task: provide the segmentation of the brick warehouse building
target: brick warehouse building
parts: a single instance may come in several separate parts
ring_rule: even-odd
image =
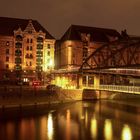
[[[79,80],[79,76],[78,71],[80,67],[86,58],[92,54],[96,49],[107,43],[116,41],[120,39],[121,37],[120,33],[113,29],[101,28],[92,27],[77,25],[71,25],[61,38],[61,39],[56,41],[55,52],[55,67],[57,70],[55,74],[54,75],[55,78],[54,83],[60,86],[65,87],[75,87],[75,85],[79,84],[78,81],[83,81],[80,83],[86,84],[86,82],[93,84],[93,77],[88,77],[88,75],[84,75],[81,79],[83,78],[83,80]],[[100,60],[101,59],[97,58],[99,62]],[[92,64],[92,60],[90,63]]]
[[[55,40],[53,36],[43,27],[41,26],[39,22],[35,20],[23,19],[0,17],[0,82],[3,83],[7,82],[6,83],[10,81],[10,84],[19,81],[27,82],[28,83],[33,81],[34,80],[39,80],[43,81],[44,79],[44,74],[48,72],[54,68],[54,48]]]

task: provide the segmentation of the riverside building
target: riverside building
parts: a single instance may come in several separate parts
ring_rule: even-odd
[[[81,76],[78,72],[78,71],[80,67],[87,57],[91,55],[95,50],[105,44],[110,42],[117,41],[120,37],[121,36],[116,30],[112,29],[99,28],[76,25],[71,25],[68,29],[64,34],[61,39],[56,41],[55,52],[55,67],[57,70],[55,74],[54,75],[55,78],[54,83],[62,87],[68,88],[66,87],[76,88],[76,86],[80,86],[84,84],[88,84],[86,83],[93,84],[93,76],[88,77],[87,75],[83,75]],[[101,61],[99,59],[97,57],[97,61]],[[90,62],[91,64],[92,66],[92,62]]]
[[[54,69],[54,49],[55,39],[38,21],[29,19],[21,19],[4,17],[0,17],[0,82],[3,83],[16,83],[17,81],[21,81],[25,83],[28,83],[37,80],[44,82],[45,78],[45,74],[49,72]]]

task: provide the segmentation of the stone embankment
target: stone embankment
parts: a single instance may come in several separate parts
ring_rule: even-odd
[[[81,100],[88,100],[107,99],[120,99],[136,99],[140,98],[140,96],[136,94],[112,92],[106,91],[99,91],[91,89],[83,89],[85,90],[79,89],[63,89],[51,90],[49,91],[45,88],[40,87],[42,88],[33,87],[35,88],[23,87],[1,87],[0,90],[0,108],[5,109],[3,108],[20,107],[35,106],[40,105],[49,104],[63,103]]]
[[[0,108],[20,107],[33,106],[46,104],[50,104],[61,103],[73,101],[82,100],[82,90],[78,89],[74,90],[68,90],[64,89],[52,90],[48,91],[47,89],[43,88],[34,88],[16,87],[2,87],[0,90]]]

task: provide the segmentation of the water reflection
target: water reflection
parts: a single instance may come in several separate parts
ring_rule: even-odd
[[[97,120],[95,116],[96,115],[94,115],[91,120],[91,127],[90,132],[91,130],[91,136],[94,140],[95,138],[96,140],[98,131],[97,124]]]
[[[120,107],[116,106],[108,101],[104,102],[80,102],[69,104],[62,106],[62,105],[55,110],[57,111],[50,111],[47,113],[42,114],[38,116],[33,115],[29,117],[18,117],[18,116],[14,119],[5,119],[0,121],[0,140],[17,140],[15,139],[22,140],[58,140],[56,139],[65,140],[123,140],[140,139],[140,121],[136,118],[140,118],[140,113],[134,112],[128,112],[128,106],[127,108],[123,105]]]
[[[112,140],[113,139],[112,136],[113,136],[112,133],[112,124],[110,119],[106,119],[105,121],[104,128],[104,134],[105,140]]]
[[[47,129],[48,131],[47,126],[48,122],[47,121],[47,116],[42,116],[44,117],[40,118],[40,122],[39,120],[37,120],[36,125],[37,126],[39,127],[40,125],[40,129],[39,132],[40,130],[39,135],[38,137],[40,137],[40,139],[45,140],[43,139],[47,139],[47,132],[48,134]]]
[[[132,140],[132,132],[130,127],[128,126],[130,125],[125,124],[122,131],[122,140]]]
[[[67,110],[66,117],[66,139],[69,140],[70,140],[70,122],[71,124],[70,119],[71,119],[70,116],[70,110]]]
[[[53,139],[53,129],[54,131],[53,127],[53,123],[52,114],[50,112],[48,115],[48,122],[47,126],[48,130],[47,128],[48,132],[48,139],[51,140]]]

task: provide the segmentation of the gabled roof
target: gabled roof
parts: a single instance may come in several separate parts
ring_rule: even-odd
[[[81,40],[81,33],[91,34],[90,35],[90,39],[91,41],[102,42],[108,42],[109,40],[108,36],[116,37],[120,38],[121,36],[116,30],[112,29],[98,28],[94,27],[90,27],[78,25],[71,25],[62,37],[61,40],[61,41],[70,40]]]
[[[21,31],[25,30],[25,29],[28,24],[30,19],[22,19],[14,18],[4,17],[0,17],[0,35],[8,35],[12,36],[14,34],[14,30],[17,30],[19,27],[23,30]],[[46,38],[49,39],[54,39],[54,38],[41,24],[36,20],[32,20],[32,23],[34,27],[37,32],[40,30],[41,30],[46,33]]]

